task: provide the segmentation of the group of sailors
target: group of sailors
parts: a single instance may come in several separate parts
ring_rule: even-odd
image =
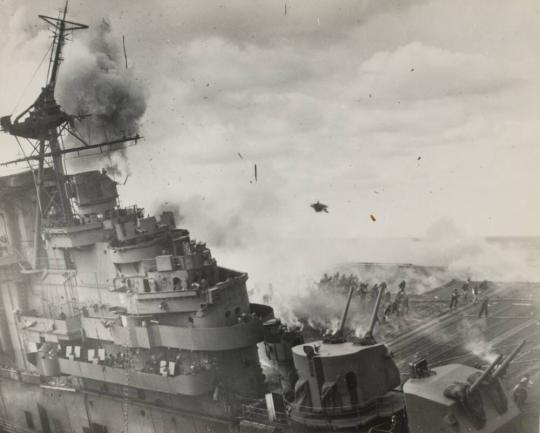
[[[185,360],[181,354],[177,354],[173,361],[167,359],[161,355],[157,356],[153,354],[145,363],[144,367],[142,368],[142,372],[160,375],[173,376],[195,374],[205,371],[211,370],[211,364],[209,360]]]
[[[82,361],[87,360],[87,362],[108,367],[124,369],[132,368],[141,372],[167,376],[173,376],[199,373],[211,369],[211,362],[207,359],[192,359],[192,357],[178,353],[166,355],[162,353],[153,353],[145,362],[144,358],[131,351],[119,351],[115,353],[106,353],[106,349],[102,347],[95,349],[86,349],[81,346],[65,346],[64,351],[67,359]],[[58,346],[55,351],[54,358],[58,355],[61,350]]]
[[[409,299],[408,295],[405,290],[406,286],[406,281],[401,281],[399,285],[399,289],[393,298],[390,291],[385,292],[383,303],[383,322],[387,322],[389,317],[393,315],[397,317],[406,316],[409,312]]]
[[[209,360],[187,359],[179,353],[173,358],[162,353],[157,354],[151,354],[149,358],[144,362],[141,358],[129,360],[127,355],[123,352],[118,352],[116,355],[110,354],[105,358],[104,365],[116,368],[133,368],[141,372],[171,377],[181,375],[195,374],[204,371],[209,370],[211,366]]]
[[[485,280],[477,284],[473,283],[469,277],[466,282],[462,285],[461,290],[456,287],[453,290],[451,294],[450,303],[449,307],[450,311],[455,310],[458,308],[460,297],[462,301],[461,305],[466,305],[470,303],[476,304],[480,302],[480,307],[478,317],[480,318],[484,316],[488,317],[489,296],[488,293],[488,282]]]
[[[106,366],[117,368],[128,368],[129,366],[128,358],[127,357],[124,353],[120,351],[115,355],[111,353],[107,354],[103,363]]]
[[[346,293],[350,287],[354,288],[355,294],[359,296],[361,305],[367,312],[372,310],[374,306],[380,290],[382,287],[387,288],[386,283],[376,283],[372,285],[365,282],[361,282],[357,276],[353,274],[348,275],[337,272],[332,275],[324,274],[319,283],[319,287],[327,289],[335,290]],[[391,317],[401,318],[408,315],[410,310],[409,305],[409,297],[406,291],[406,281],[401,281],[398,287],[398,291],[393,293],[387,289],[385,293],[379,310],[383,313],[382,322],[388,322]]]

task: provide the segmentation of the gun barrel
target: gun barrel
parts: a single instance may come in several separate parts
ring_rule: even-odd
[[[482,374],[470,387],[468,392],[473,393],[480,385],[491,373],[495,367],[499,364],[502,358],[502,354],[500,354],[490,365]]]
[[[378,312],[382,299],[386,285],[382,283],[379,287],[379,291],[374,308],[372,314],[370,321],[369,327],[365,335],[368,336],[372,336],[373,334],[374,329],[378,316]]]
[[[503,375],[508,367],[508,366],[513,360],[521,350],[526,343],[526,340],[523,340],[504,360],[494,373],[492,377],[497,378]]]
[[[338,329],[338,333],[343,336],[343,333],[348,313],[351,301],[354,292],[354,288],[355,287],[351,286],[349,292],[347,302],[341,319],[339,328]]]

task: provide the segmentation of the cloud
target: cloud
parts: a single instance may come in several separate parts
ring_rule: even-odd
[[[115,2],[102,9],[103,3],[73,5],[70,17],[95,26],[101,22],[105,9],[113,28],[108,37],[117,44],[125,34],[130,65],[129,80],[145,89],[149,97],[142,126],[145,141],[127,151],[132,176],[123,190],[124,201],[152,208],[157,201],[190,203],[190,196],[206,198],[205,211],[215,215],[213,222],[232,221],[243,203],[252,204],[249,232],[267,233],[270,213],[281,235],[301,238],[422,234],[432,222],[445,215],[477,233],[535,233],[540,210],[530,206],[527,199],[540,193],[540,184],[535,180],[539,108],[534,96],[539,87],[534,40],[540,26],[533,26],[534,4],[525,2],[489,8],[487,2],[469,7],[436,0],[401,6],[395,2],[287,2],[288,12],[285,17],[282,3],[232,1],[200,4],[161,1],[154,5]],[[47,45],[47,34],[34,14],[50,11],[50,2],[38,1],[23,5],[10,1],[3,10],[10,28],[0,54],[5,67],[0,73],[1,81],[15,85],[1,88],[0,107],[4,113],[12,109],[6,101],[16,101]],[[60,79],[69,80],[70,63],[87,64],[80,48],[85,37],[80,31],[66,48]],[[329,204],[331,212],[324,219],[312,217],[308,204],[318,199]],[[249,195],[258,188],[261,197],[267,197],[275,212],[262,206]],[[463,37],[449,26],[460,19],[475,24],[465,27]],[[213,224],[199,224],[200,238],[211,234]],[[262,175],[258,185],[251,184],[255,162]],[[26,94],[34,95],[41,84],[39,75]],[[7,153],[13,147],[11,137],[1,137]],[[371,213],[378,215],[376,224],[368,218]],[[483,4],[489,11],[489,20],[484,18]],[[247,158],[242,162],[237,158],[238,151]]]
[[[420,100],[424,101],[430,99],[473,95],[485,93],[497,93],[516,84],[517,78],[512,77],[513,71],[501,69],[499,63],[493,59],[480,54],[471,54],[464,52],[455,52],[431,46],[418,42],[413,42],[399,48],[393,52],[382,51],[375,54],[369,59],[362,63],[359,68],[359,79],[356,84],[358,89],[369,89],[377,99],[391,99],[395,101]]]

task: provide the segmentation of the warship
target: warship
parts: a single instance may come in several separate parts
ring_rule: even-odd
[[[67,174],[63,159],[65,154],[96,149],[113,151],[123,143],[141,139],[137,134],[99,143],[86,143],[76,131],[77,116],[64,112],[55,99],[55,89],[67,35],[88,26],[67,20],[67,4],[59,17],[39,16],[54,30],[47,83],[33,104],[17,117],[5,116],[0,119],[2,130],[18,141],[24,139],[31,145],[30,153],[2,165],[27,163],[31,169],[0,178],[0,430],[5,432],[80,433],[322,432],[335,431],[396,432],[512,432],[520,411],[500,380],[523,343],[505,357],[501,355],[485,370],[454,363],[431,369],[425,359],[410,360],[410,378],[404,383],[389,347],[376,340],[374,333],[385,285],[379,290],[366,334],[352,342],[345,338],[348,311],[354,291],[350,289],[338,330],[322,340],[305,343],[301,332],[287,328],[275,315],[271,306],[250,302],[246,287],[247,273],[219,266],[206,244],[192,239],[187,229],[177,227],[172,211],[150,217],[138,206],[121,207],[116,183],[105,171],[93,170]],[[264,378],[259,353],[263,353],[280,378],[272,387]],[[64,146],[62,136],[74,136],[81,146]]]

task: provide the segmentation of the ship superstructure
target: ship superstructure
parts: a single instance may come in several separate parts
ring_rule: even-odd
[[[191,240],[188,230],[176,228],[173,213],[165,212],[157,218],[145,216],[141,208],[121,208],[117,206],[116,184],[104,172],[92,171],[69,176],[68,181],[74,192],[73,199],[81,212],[77,224],[42,226],[44,254],[39,256],[38,267],[33,269],[24,257],[31,252],[34,221],[32,201],[35,191],[31,175],[26,173],[0,179],[2,202],[0,209],[2,249],[0,268],[2,303],[0,340],[4,365],[15,368],[3,373],[21,375],[23,383],[98,392],[120,398],[151,403],[217,417],[233,416],[240,408],[231,403],[262,397],[263,381],[256,345],[263,337],[262,321],[273,317],[271,308],[250,304],[246,292],[247,274],[218,266],[205,244]],[[45,179],[54,175],[49,171],[45,171]]]
[[[189,231],[176,227],[173,213],[165,212],[156,217],[147,215],[137,206],[123,207],[119,205],[117,185],[103,170],[67,174],[62,161],[63,154],[107,148],[113,149],[116,144],[141,138],[137,135],[97,144],[85,143],[75,129],[76,118],[62,111],[53,96],[67,33],[87,26],[66,20],[67,4],[59,18],[41,16],[53,29],[53,44],[47,83],[37,100],[12,122],[9,116],[2,118],[2,128],[18,140],[28,140],[32,150],[24,157],[4,164],[28,162],[33,170],[0,179],[0,279],[1,283],[0,340],[5,374],[18,376],[20,382],[47,387],[98,392],[121,399],[124,426],[117,431],[128,431],[129,401],[144,402],[218,418],[235,416],[242,401],[263,396],[263,379],[256,346],[263,336],[263,321],[272,318],[272,309],[249,304],[246,288],[247,274],[218,266],[207,246],[190,238]],[[29,405],[23,416],[29,428],[40,417],[42,431],[52,431],[45,404]],[[63,138],[69,133],[84,144],[77,147],[62,146]],[[98,425],[111,425],[88,420],[82,424],[84,428],[99,431]],[[65,422],[65,417],[55,417],[57,423]]]
[[[2,335],[3,348],[13,347],[15,365],[46,378],[64,375],[80,378],[85,386],[99,390],[127,386],[139,390],[139,395],[153,392],[193,398],[193,409],[204,405],[205,411],[214,412],[225,393],[249,397],[260,396],[262,381],[255,344],[262,339],[262,318],[270,312],[249,304],[245,284],[247,274],[219,267],[205,244],[191,240],[188,230],[176,228],[173,213],[165,212],[158,217],[145,217],[141,208],[117,208],[116,184],[104,173],[92,171],[70,176],[69,181],[74,187],[74,199],[82,213],[77,224],[43,227],[45,256],[40,256],[40,268],[30,270],[20,247],[30,240],[33,226],[32,208],[21,197],[34,195],[32,180],[28,173],[3,179],[4,190],[0,218],[4,223],[2,268],[4,316],[1,321],[10,325],[11,335]],[[209,394],[214,397],[207,406],[198,396]],[[18,201],[11,201],[6,190],[15,193]]]
[[[95,144],[87,143],[76,130],[77,122],[92,113],[76,116],[64,112],[54,98],[66,35],[87,26],[67,20],[67,4],[58,18],[41,16],[54,30],[47,82],[36,101],[12,121],[10,115],[0,119],[3,130],[29,146],[22,157],[2,165],[26,163],[31,170],[0,178],[0,431],[17,432],[146,433],[372,431],[407,431],[407,410],[411,410],[413,431],[428,431],[431,425],[467,426],[477,426],[479,431],[491,432],[514,419],[518,411],[507,397],[498,379],[505,371],[515,352],[489,377],[497,362],[485,372],[460,365],[432,371],[416,362],[412,381],[402,388],[400,373],[388,348],[373,337],[385,284],[379,289],[366,335],[352,342],[345,338],[346,318],[354,292],[351,288],[338,331],[322,341],[304,343],[302,335],[280,323],[269,306],[250,303],[246,287],[247,273],[219,266],[206,244],[192,239],[188,230],[176,226],[175,215],[167,210],[153,217],[137,206],[125,206],[120,203],[116,182],[102,169],[67,174],[62,158],[67,153],[87,153],[95,149],[111,151],[123,143],[140,139],[138,133]],[[479,423],[463,398],[475,399],[475,408],[482,396],[499,399],[488,411],[498,418],[489,423]],[[274,386],[265,380],[259,360],[258,343],[279,377]],[[437,406],[432,419],[421,416],[423,407]],[[63,139],[68,136],[83,146],[66,146]],[[453,418],[446,417],[451,408]]]

